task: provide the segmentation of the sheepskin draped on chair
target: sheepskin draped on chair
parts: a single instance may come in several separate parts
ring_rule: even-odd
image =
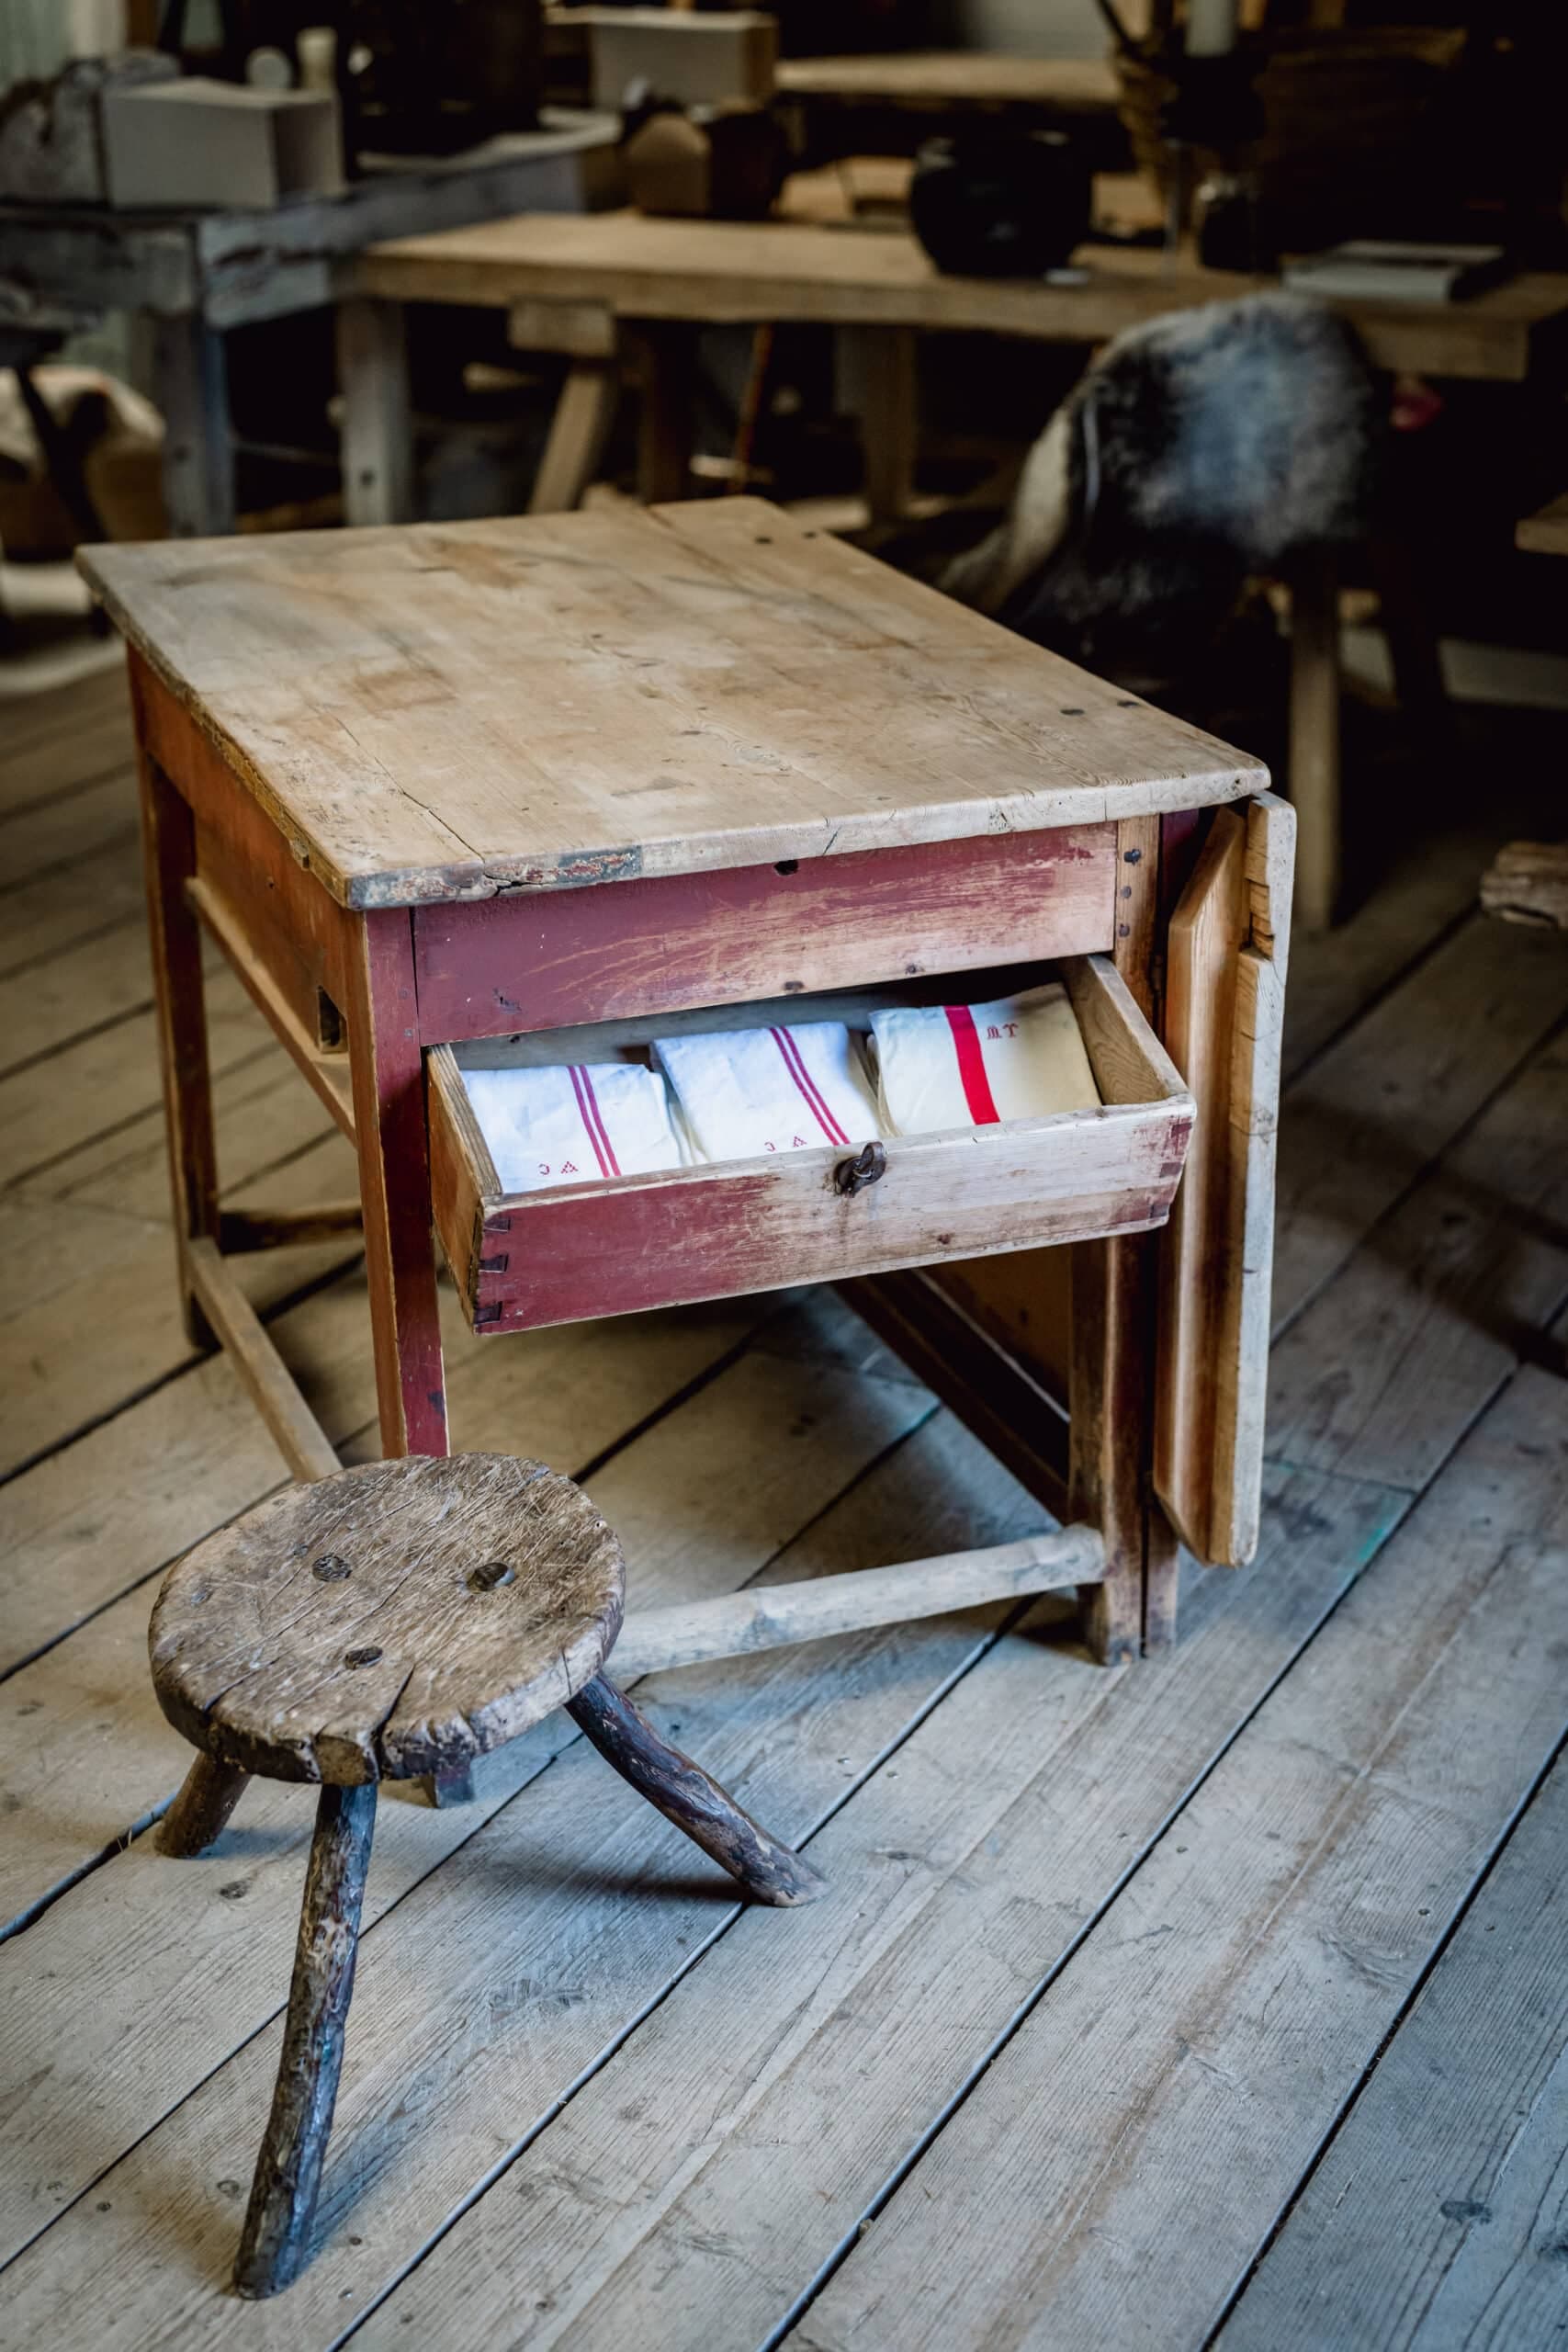
[[[942,583],[951,594],[1089,666],[1113,672],[1176,670],[1221,626],[1250,575],[1281,573],[1308,548],[1348,545],[1366,537],[1375,492],[1384,401],[1356,332],[1332,311],[1296,297],[1270,292],[1178,312],[1120,334],[1084,375],[1032,447],[1008,516],[993,534],[950,566]]]

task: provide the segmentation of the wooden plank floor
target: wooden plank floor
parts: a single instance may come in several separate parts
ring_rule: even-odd
[[[750,1911],[556,1718],[487,1764],[472,1806],[384,1806],[315,2263],[279,2301],[243,2305],[224,2287],[276,2062],[310,1808],[305,1792],[260,1786],[210,1858],[169,1865],[144,1834],[173,1796],[187,1754],[151,1702],[145,1619],[163,1566],[282,1480],[282,1464],[222,1361],[193,1357],[175,1316],[123,688],[112,673],[6,708],[0,749],[0,2343],[8,2347],[646,2346],[649,2352],[992,2352],[993,2347],[1528,2352],[1568,2332],[1568,944],[1475,918],[1475,876],[1509,818],[1490,805],[1395,868],[1359,917],[1292,968],[1265,1541],[1250,1572],[1187,1575],[1180,1645],[1168,1662],[1101,1673],[1083,1661],[1060,1602],[924,1623],[649,1680],[642,1702],[829,1875],[829,1898],[798,1915]],[[451,1401],[458,1442],[531,1452],[578,1473],[623,1533],[641,1602],[1008,1539],[1038,1522],[1020,1489],[832,1297],[803,1294],[474,1347],[451,1317]],[[294,1203],[345,1189],[347,1149],[220,971],[209,982],[227,1196]],[[346,1458],[375,1451],[364,1289],[346,1245],[241,1261],[246,1283]]]

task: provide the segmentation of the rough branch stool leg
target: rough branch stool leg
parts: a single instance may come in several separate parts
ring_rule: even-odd
[[[200,1855],[221,1834],[252,1775],[205,1752],[196,1758],[176,1797],[161,1823],[156,1840],[163,1854],[176,1859],[189,1859]]]
[[[322,1788],[306,1883],[280,2065],[266,2131],[256,2166],[233,2279],[236,2291],[250,2299],[266,2298],[292,2282],[305,2264],[338,2086],[377,1803],[376,1785]]]
[[[799,1854],[775,1841],[698,1765],[665,1742],[628,1697],[600,1673],[569,1702],[568,1712],[597,1750],[632,1786],[740,1883],[755,1900],[781,1908],[808,1903],[826,1892],[826,1882]]]

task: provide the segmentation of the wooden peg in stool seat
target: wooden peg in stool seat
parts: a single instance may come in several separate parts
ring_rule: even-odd
[[[466,1774],[475,1760],[564,1705],[615,1769],[763,1903],[804,1904],[824,1890],[818,1872],[759,1826],[696,1765],[672,1748],[599,1671],[620,1630],[625,1571],[618,1539],[576,1486],[540,1464],[471,1454],[382,1462],[288,1488],[207,1541],[169,1571],[152,1616],[151,1647],[154,1688],[165,1715],[200,1751],[160,1832],[165,1852],[193,1855],[218,1836],[251,1775],[320,1784],[321,1791],[277,2083],[246,2217],[234,2285],[245,2297],[265,2297],[288,2285],[305,2264],[336,2094],[379,1781]]]

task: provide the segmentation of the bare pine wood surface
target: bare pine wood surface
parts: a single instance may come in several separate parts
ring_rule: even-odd
[[[1404,985],[1379,1001],[1304,1071],[1281,1105],[1272,1309],[1276,1332],[1348,1261],[1362,1236],[1437,1162],[1493,1096],[1549,1037],[1568,1010],[1568,955],[1557,936],[1489,923],[1477,916],[1435,947]]]
[[[133,760],[128,744],[125,760],[74,791],[44,792],[10,815],[0,832],[6,856],[0,876],[6,897],[14,897],[24,884],[58,882],[99,852],[122,849],[136,832],[136,790]]]
[[[346,1785],[448,1770],[503,1744],[572,1698],[596,1673],[619,1628],[624,1572],[615,1532],[577,1487],[536,1462],[468,1453],[447,1458],[412,1457],[351,1469],[293,1486],[189,1553],[164,1582],[150,1632],[153,1683],[166,1716],[194,1745],[254,1773]]]
[[[866,1567],[829,1583],[768,1589],[637,1613],[626,1623],[616,1646],[616,1672],[653,1671],[766,1649],[874,1626],[1092,1582],[1103,1566],[1103,1546],[1095,1529],[1077,1526],[1025,1542],[881,1568]]]
[[[225,2288],[278,2057],[311,1806],[306,1790],[257,1783],[210,1853],[176,1864],[153,1838],[190,1752],[159,1714],[145,1665],[148,1608],[166,1566],[280,1486],[286,1469],[228,1359],[193,1359],[179,1332],[152,1020],[134,1000],[133,925],[91,924],[87,884],[136,861],[128,780],[89,780],[118,719],[106,688],[77,748],[59,709],[25,729],[37,790],[0,744],[0,829],[34,842],[10,906],[39,970],[40,1057],[0,1081],[0,1352],[26,1424],[0,1495],[0,2335],[20,2345],[337,2346],[648,2344],[656,2352],[825,2344],[1156,2343],[1311,2343],[1322,2290],[1355,2291],[1354,2352],[1511,2351],[1553,2324],[1562,2022],[1547,2001],[1561,1868],[1553,1804],[1568,1509],[1561,1445],[1568,1230],[1562,1188],[1564,943],[1464,915],[1458,850],[1293,957],[1302,1011],[1287,1046],[1276,1346],[1259,1554],[1236,1576],[1187,1571],[1175,1654],[1107,1673],[1086,1664],[1064,1600],[924,1620],[659,1674],[636,1695],[660,1736],[717,1771],[829,1883],[799,1914],[757,1909],[613,1778],[558,1713],[479,1763],[475,1804],[455,1813],[384,1801],[365,1897],[360,1975],[310,2267],[281,2299],[239,2303]],[[713,1608],[745,1587],[832,1585],[869,1564],[1028,1543],[1040,1511],[831,1299],[683,1310],[469,1348],[453,1295],[442,1299],[455,1442],[579,1471],[626,1548],[631,1611]],[[353,1189],[348,1148],[223,972],[210,980],[221,1212],[304,1209]],[[355,1235],[232,1263],[334,1447],[373,1458],[376,1402]],[[1410,2207],[1395,2264],[1358,2193],[1372,2141]],[[1401,2075],[1435,2121],[1400,2171]],[[1432,2039],[1450,2070],[1431,2107]]]
[[[1374,2341],[1410,2352],[1490,2352],[1550,2342],[1562,2332],[1568,2125],[1568,1978],[1562,1965],[1565,1941],[1564,1840],[1568,1838],[1568,1767],[1560,1759],[1535,1797],[1413,2007],[1380,2060],[1326,2156],[1216,2341],[1222,2352],[1304,2352],[1322,2344]]]
[[[1228,2285],[1264,2245],[1279,2212],[1279,2184],[1303,2177],[1485,1865],[1568,1731],[1568,1697],[1548,1653],[1568,1632],[1568,1502],[1560,1449],[1533,1473],[1525,1456],[1499,1498],[1485,1438],[1466,1444],[1412,1521],[1351,1592],[1314,1645],[1311,1668],[1288,1676],[1200,1792],[1119,1905],[1109,1933],[1077,1953],[788,2340],[817,2352],[885,2343],[891,2323],[904,2346],[980,2343],[1004,2327],[1016,2344],[1113,2347],[1150,2336],[1198,2346],[1223,2314]],[[1525,1372],[1514,1385],[1501,1426],[1526,1442],[1561,1410],[1551,1377]]]
[[[118,623],[336,898],[355,906],[386,906],[751,865],[1125,817],[1241,797],[1267,782],[1259,764],[755,499],[734,498],[669,508],[422,526],[387,542],[373,532],[314,534],[94,549],[82,562]],[[581,757],[583,711],[598,713],[592,759]]]
[[[1089,247],[1087,280],[1065,287],[941,274],[908,231],[662,219],[604,213],[523,217],[388,243],[369,250],[353,266],[355,290],[396,300],[471,303],[507,310],[518,302],[604,303],[626,320],[750,323],[801,322],[901,329],[977,331],[1067,343],[1095,344],[1151,318],[1278,282],[1207,270],[1185,254],[1173,268],[1157,249]],[[1516,381],[1527,374],[1535,331],[1568,308],[1568,277],[1528,272],[1458,306],[1355,300],[1335,305],[1354,321],[1380,367]],[[976,65],[1010,74],[1014,59],[974,60]]]
[[[1051,1645],[1051,1603],[988,1654],[905,1744],[864,1797],[840,1813],[808,1847],[831,1882],[810,1954],[759,1948],[748,1921],[705,1962],[702,2001],[677,1993],[536,2148],[521,2150],[513,2196],[473,2211],[369,2325],[378,2351],[430,2321],[465,2278],[476,2346],[521,2293],[551,2298],[535,2322],[543,2344],[609,2343],[629,2311],[675,2299],[664,2342],[755,2346],[848,2238],[897,2166],[976,2068],[1038,1973],[1071,1947],[1153,1838],[1170,1799],[1332,1604],[1389,1525],[1389,1498],[1373,1490],[1288,1476],[1271,1481],[1273,1552],[1241,1579],[1210,1578],[1208,1591],[1242,1611],[1221,1621],[1195,1603],[1198,1629],[1168,1667],[1084,1678],[1078,1657]],[[767,2156],[783,2134],[790,2155],[776,2171]],[[572,2276],[562,2277],[554,2249],[571,2248]],[[646,2069],[647,2104],[632,2084],[638,2060]]]

